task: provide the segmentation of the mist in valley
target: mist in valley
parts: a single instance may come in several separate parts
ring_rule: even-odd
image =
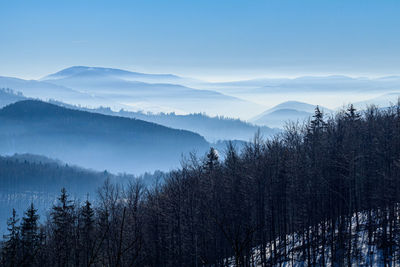
[[[330,266],[398,266],[400,262],[400,79],[400,18],[400,4],[396,1],[294,1],[209,1],[78,1],[23,0],[0,2],[0,266],[54,266],[58,267],[81,266],[215,267]]]

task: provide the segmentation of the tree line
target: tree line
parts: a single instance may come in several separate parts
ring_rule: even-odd
[[[326,117],[317,107],[314,115],[305,125],[289,124],[284,132],[274,138],[265,140],[258,135],[239,153],[232,144],[228,144],[223,159],[213,147],[203,159],[191,154],[179,170],[171,171],[164,180],[145,186],[141,180],[133,180],[124,187],[107,180],[98,191],[98,198],[93,204],[88,201],[81,203],[71,201],[64,189],[45,222],[39,225],[33,205],[27,210],[20,224],[14,212],[8,222],[8,234],[4,236],[2,247],[2,265],[7,266],[220,266],[280,266],[284,264],[308,266],[372,266],[378,264],[385,266],[395,266],[400,264],[400,212],[399,208],[400,188],[400,104],[385,109],[372,106],[360,113],[352,105],[334,116]],[[365,233],[365,244],[361,237],[361,233]]]

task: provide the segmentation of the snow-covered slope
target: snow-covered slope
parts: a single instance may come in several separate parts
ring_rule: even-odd
[[[398,260],[394,255],[396,255],[395,248],[392,248],[392,255],[390,255],[390,243],[386,252],[382,243],[382,229],[378,226],[382,218],[378,218],[375,213],[360,212],[353,215],[350,220],[345,220],[346,223],[344,231],[340,234],[337,227],[333,233],[328,229],[322,230],[322,222],[318,227],[318,233],[315,232],[316,228],[310,228],[310,231],[299,232],[276,239],[272,242],[267,243],[264,248],[266,253],[261,253],[262,249],[261,246],[253,248],[251,252],[251,258],[252,266],[259,267],[263,266],[263,261],[269,266],[299,267],[310,266],[324,266],[328,267],[339,266],[371,266],[375,267],[386,266],[397,266]],[[236,267],[235,257],[226,259],[226,264],[232,267]],[[390,224],[387,230],[389,232]]]

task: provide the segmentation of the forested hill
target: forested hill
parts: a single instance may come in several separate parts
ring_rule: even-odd
[[[68,109],[44,102],[32,100],[26,100],[9,105],[0,110],[0,153],[32,153],[57,158],[65,162],[99,170],[108,170],[116,172],[142,173],[146,171],[153,171],[157,169],[168,170],[179,166],[182,155],[194,152],[204,153],[209,145],[204,138],[197,134],[189,131],[173,129],[145,121]]]
[[[61,188],[65,187],[71,193],[71,197],[83,200],[88,196],[93,200],[96,195],[96,188],[104,182],[108,178],[115,182],[115,176],[106,172],[96,172],[64,164],[60,162],[41,156],[26,154],[9,156],[0,156],[0,234],[4,234],[6,230],[6,220],[13,208],[17,211],[17,214],[22,215],[27,206],[33,202],[44,222],[46,212],[56,200]]]
[[[0,108],[1,108],[11,103],[27,99],[20,93],[15,93],[12,89],[6,88],[0,88]]]
[[[63,186],[75,194],[82,196],[88,193],[93,194],[98,186],[103,183],[106,178],[111,178],[114,182],[116,177],[108,172],[97,172],[66,164],[59,161],[40,156],[28,154],[18,154],[11,156],[0,156],[0,193],[9,193],[36,192],[52,194],[57,194]]]
[[[279,132],[279,129],[273,129],[266,126],[258,126],[238,119],[234,119],[220,116],[212,117],[202,113],[196,113],[184,115],[180,115],[173,113],[153,113],[135,112],[127,111],[122,109],[118,112],[113,111],[109,107],[89,108],[67,104],[59,101],[49,100],[48,103],[54,104],[65,108],[107,115],[137,119],[162,125],[167,127],[195,132],[206,138],[207,142],[216,142],[226,140],[235,140],[248,141],[252,139],[255,133],[259,130],[262,135],[266,137],[270,137]],[[16,93],[10,89],[4,89],[0,88],[0,108],[22,100],[29,100],[25,97],[20,93]]]
[[[33,203],[42,219],[41,221],[45,220],[46,213],[56,200],[60,192],[61,188],[66,188],[71,198],[75,199],[79,202],[87,199],[94,200],[97,198],[97,190],[106,180],[120,185],[127,184],[138,179],[151,186],[158,178],[162,182],[165,174],[161,172],[147,173],[141,176],[136,176],[125,174],[116,175],[105,171],[99,172],[82,168],[77,166],[71,166],[60,161],[41,156],[30,154],[16,154],[12,156],[0,156],[0,235],[5,233],[6,229],[5,222],[13,208],[17,210],[17,214],[22,215],[27,206]]]
[[[361,266],[398,266],[400,261],[400,106],[382,110],[373,107],[360,114],[351,106],[333,118],[327,118],[317,109],[311,121],[303,127],[294,126],[275,139],[265,140],[258,138],[239,153],[230,145],[222,161],[215,149],[210,149],[208,156],[198,160],[194,158],[180,169],[170,172],[163,184],[147,189],[139,183],[132,183],[120,192],[115,185],[108,183],[101,187],[100,201],[93,207],[87,203],[75,206],[64,193],[53,208],[49,221],[40,228],[47,235],[40,235],[39,229],[34,230],[30,245],[32,250],[10,250],[19,243],[18,235],[13,234],[17,228],[10,225],[11,230],[5,239],[3,260],[12,263],[14,252],[24,254],[36,250],[41,252],[30,256],[33,266],[88,266],[93,261],[95,265],[120,266],[187,266]]]
[[[267,127],[268,126],[258,126],[241,120],[224,117],[211,117],[201,113],[195,113],[184,115],[180,115],[173,113],[157,113],[159,114],[136,112],[131,112],[122,110],[118,112],[113,112],[109,109],[103,108],[99,108],[92,111],[107,114],[135,118],[151,122],[178,129],[184,129],[196,132],[202,135],[210,142],[215,142],[219,140],[237,140],[248,141],[252,139],[258,130],[265,137],[271,137],[280,132],[280,130]]]
[[[238,140],[247,142],[253,138],[255,134],[259,131],[262,136],[267,137],[271,137],[280,132],[281,130],[276,128],[272,128],[265,126],[259,126],[242,120],[220,116],[215,116],[213,117],[203,113],[194,113],[182,115],[174,113],[166,113],[134,112],[121,109],[121,110],[117,112],[112,110],[108,107],[101,107],[93,109],[66,104],[60,101],[50,100],[49,102],[63,107],[98,113],[106,115],[119,116],[138,119],[159,124],[167,127],[171,127],[177,129],[182,129],[195,132],[205,137],[207,141],[215,143],[215,142],[227,140]]]

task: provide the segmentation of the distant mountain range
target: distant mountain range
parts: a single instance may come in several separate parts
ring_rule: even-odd
[[[209,143],[199,134],[183,130],[177,130],[141,120],[99,114],[69,109],[40,101],[26,100],[7,106],[0,110],[0,154],[33,153],[59,159],[66,162],[99,170],[108,170],[114,172],[125,172],[137,174],[158,169],[168,170],[179,166],[182,156],[191,152],[197,152],[202,154],[209,148]]]
[[[272,129],[266,126],[254,125],[241,120],[223,117],[211,117],[203,113],[190,114],[184,115],[179,115],[175,113],[154,113],[132,112],[124,110],[123,109],[117,112],[108,107],[103,107],[92,109],[79,106],[71,105],[59,101],[51,100],[48,102],[54,104],[67,108],[98,113],[108,115],[132,118],[140,119],[146,121],[155,123],[172,128],[186,130],[198,133],[206,138],[208,142],[215,142],[225,140],[235,140],[248,141],[254,137],[255,133],[259,130],[264,137],[268,137],[275,134],[280,131],[277,129]],[[15,102],[29,99],[20,94],[18,94],[9,89],[0,89],[0,108]]]
[[[273,106],[277,103],[285,102],[293,99],[297,101],[317,103],[322,106],[326,106],[332,109],[351,103],[359,102],[377,97],[384,94],[400,92],[400,76],[394,76],[378,78],[367,78],[363,77],[355,78],[346,76],[335,75],[331,76],[308,76],[289,79],[290,78],[268,79],[257,79],[242,81],[238,81],[219,83],[205,83],[201,86],[205,88],[267,106]]]
[[[168,127],[196,132],[205,137],[207,141],[213,143],[219,140],[235,140],[248,141],[253,138],[255,133],[259,130],[262,135],[266,137],[272,136],[280,131],[278,128],[282,129],[286,123],[290,121],[302,123],[313,115],[316,105],[306,103],[297,101],[286,101],[266,110],[258,115],[250,119],[250,123],[236,119],[221,117],[211,117],[203,113],[197,113],[184,115],[180,115],[175,113],[155,113],[133,112],[122,109],[118,112],[114,111],[108,107],[89,108],[67,104],[59,101],[51,100],[49,102],[66,108],[75,109],[109,115],[140,119],[145,121],[152,122]],[[369,105],[374,104],[380,107],[387,107],[392,103],[397,103],[400,93],[393,92],[386,94],[367,100],[353,103],[357,109],[364,109]],[[0,89],[0,107],[22,100],[29,99],[20,93],[16,93],[12,90],[8,89]],[[330,114],[334,111],[325,107],[320,107],[326,114]],[[345,106],[339,106],[335,110],[343,108]]]
[[[226,115],[232,117],[237,117],[247,113],[249,117],[252,112],[256,112],[262,110],[262,106],[232,96],[228,96],[218,92],[210,90],[195,89],[185,86],[186,79],[174,75],[166,74],[146,74],[126,71],[117,69],[89,67],[78,66],[69,68],[42,78],[41,81],[64,87],[69,88],[94,96],[109,99],[126,107],[129,107],[128,110],[135,111],[143,110],[155,112],[177,112],[182,114],[186,113],[205,112],[210,115]]]
[[[96,107],[100,105],[105,105],[110,106],[116,108],[122,108],[126,106],[108,99],[75,90],[73,89],[43,81],[29,80],[25,80],[16,78],[6,77],[0,77],[0,88],[8,88],[13,90],[13,91],[22,93],[23,95],[27,97],[40,99],[46,101],[52,99],[62,101],[73,104],[81,105],[89,107]]]
[[[38,80],[26,80],[0,76],[0,87],[9,88],[22,93],[28,97],[47,101],[52,100],[87,109],[96,109],[102,114],[101,107],[109,107],[114,115],[129,117],[135,117],[162,124],[166,126],[198,132],[210,141],[230,139],[248,140],[249,135],[256,130],[255,126],[237,121],[218,120],[212,117],[221,116],[246,120],[261,126],[282,127],[288,119],[301,121],[309,115],[310,111],[291,106],[274,110],[268,109],[279,103],[287,103],[294,99],[298,102],[314,103],[334,109],[352,102],[358,107],[365,107],[365,104],[376,103],[382,106],[400,92],[400,76],[391,76],[379,78],[356,78],[337,75],[316,77],[308,76],[295,78],[261,79],[215,83],[202,81],[170,74],[149,74],[110,68],[79,66],[74,66],[46,76]],[[260,130],[268,136],[275,131],[265,128]],[[192,124],[188,121],[200,118],[201,123]],[[225,131],[213,125],[224,123]],[[201,115],[180,116],[189,114],[203,114]],[[204,112],[208,117],[202,117]]]
[[[388,90],[400,90],[400,76],[395,76],[376,78],[372,78],[360,77],[356,78],[340,75],[332,75],[328,76],[305,76],[294,78],[284,78],[256,79],[239,81],[205,84],[205,87],[217,89],[222,87],[226,93],[232,90],[232,92],[263,93],[284,93],[301,92],[305,93],[310,92],[316,92],[320,93],[325,91],[348,92],[364,92],[371,91],[380,92]]]
[[[38,80],[26,80],[9,77],[0,77],[0,88],[9,88],[22,93],[26,96],[46,100],[52,99],[70,104],[93,108],[105,106],[118,110],[123,108],[130,111],[175,112],[182,114],[205,112],[210,115],[223,115],[237,118],[243,115],[249,117],[253,114],[261,111],[263,106],[236,97],[230,96],[211,90],[194,89],[187,86],[193,79],[182,78],[171,74],[148,74],[133,72],[117,69],[93,67],[78,66],[65,69],[53,74],[48,75]]]
[[[159,124],[165,126],[177,129],[181,129],[195,132],[205,137],[208,141],[213,143],[219,141],[235,140],[248,141],[254,137],[255,133],[259,131],[262,136],[266,137],[270,137],[279,132],[279,129],[275,129],[265,126],[252,124],[241,120],[223,117],[210,117],[203,113],[197,113],[184,115],[180,115],[173,113],[154,113],[132,112],[121,110],[119,112],[115,112],[108,108],[99,108],[95,109],[81,109],[83,110],[108,115],[125,117],[138,119]],[[62,103],[56,103],[62,106]]]
[[[127,117],[139,119],[146,121],[153,122],[165,126],[177,129],[182,129],[192,131],[198,133],[206,138],[210,142],[216,142],[222,140],[237,140],[248,141],[252,139],[258,130],[265,137],[269,137],[281,131],[280,130],[261,125],[256,125],[242,121],[238,119],[234,119],[222,117],[210,117],[205,114],[199,113],[184,115],[180,115],[173,113],[161,113],[157,114],[137,112],[131,112],[122,110],[118,112],[114,112],[107,108],[97,108],[90,111],[108,115]]]

